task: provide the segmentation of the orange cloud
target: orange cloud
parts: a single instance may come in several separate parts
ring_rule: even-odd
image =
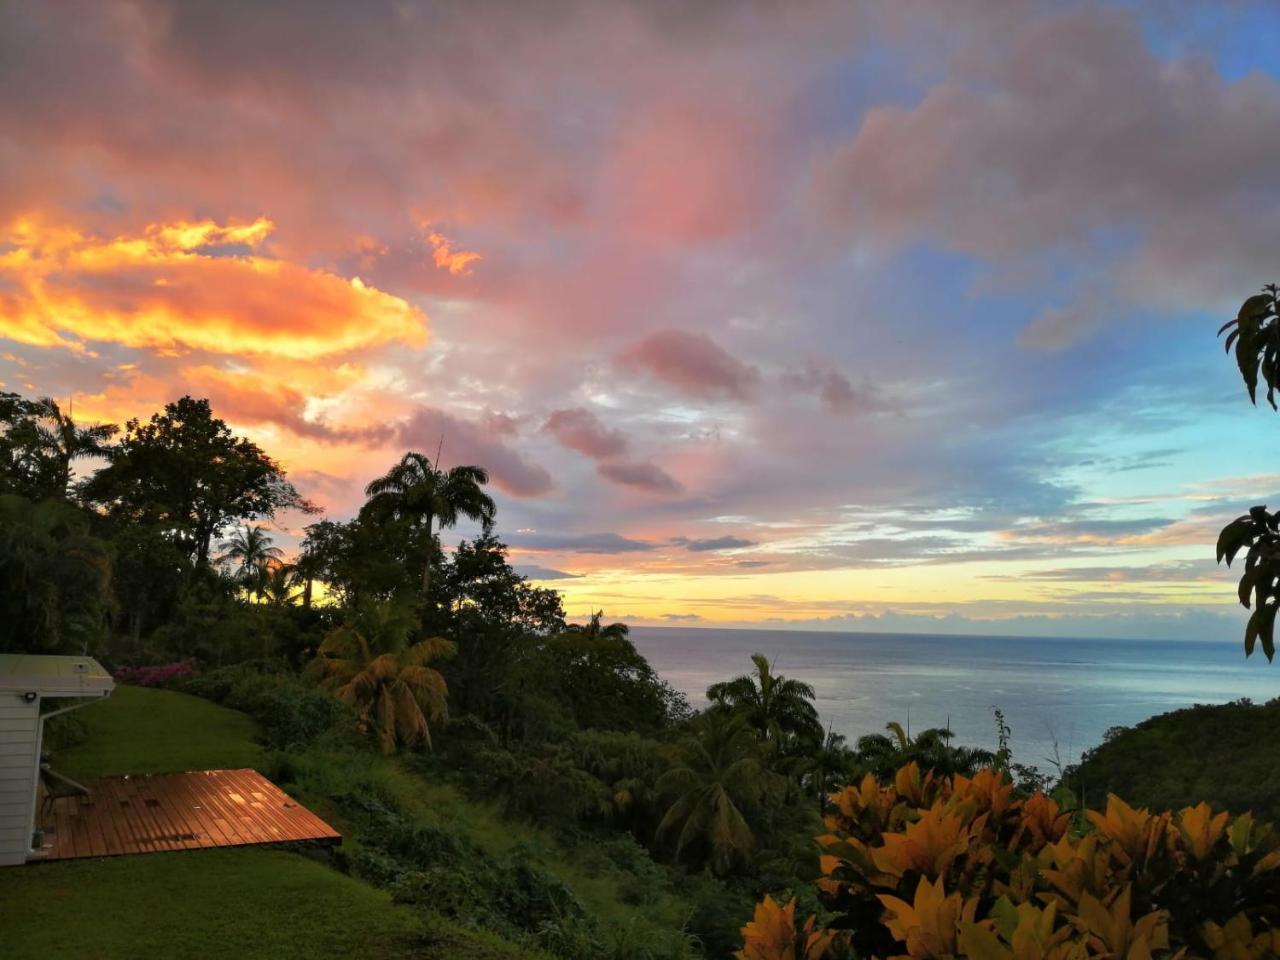
[[[271,257],[261,250],[275,226],[263,217],[249,223],[181,222],[150,225],[142,235],[106,239],[27,218],[0,230],[0,295],[0,336],[35,346],[56,346],[86,352],[86,342],[111,342],[171,355],[197,349],[217,353],[303,360],[330,357],[390,342],[419,346],[425,342],[427,319],[419,307],[353,279]]]
[[[436,266],[454,275],[468,275],[471,271],[471,264],[483,258],[480,254],[472,251],[457,250],[449,239],[437,232],[430,232],[427,238],[433,249],[433,259]]]

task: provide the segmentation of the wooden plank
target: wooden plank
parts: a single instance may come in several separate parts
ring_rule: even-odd
[[[79,798],[62,798],[55,803],[52,812],[41,811],[41,822],[50,837],[50,859],[273,843],[303,840],[339,840],[340,834],[255,771],[247,770],[211,771],[124,778],[102,778],[85,784],[92,790],[93,804],[81,803]]]
[[[205,819],[213,825],[215,831],[213,835],[221,838],[222,845],[239,845],[250,840],[235,823],[231,811],[225,808],[216,779],[208,775],[192,776],[190,787],[193,796],[200,805]]]
[[[145,803],[146,797],[141,785],[142,778],[132,777],[124,780],[119,784],[121,797],[126,803],[121,809],[129,816],[140,852],[158,852],[170,849],[161,838],[164,831],[150,807]]]
[[[125,852],[125,847],[119,835],[116,819],[112,805],[115,801],[108,782],[95,786],[92,793],[95,810],[95,818],[106,847],[106,855],[115,856]]]
[[[234,805],[225,797],[220,778],[212,772],[193,777],[192,788],[200,798],[203,805],[209,810],[228,845],[239,845],[253,842],[254,838],[247,824],[240,819]]]
[[[287,826],[282,822],[263,804],[251,797],[258,785],[244,775],[244,771],[230,771],[227,777],[228,786],[248,809],[258,826],[259,836],[265,840],[281,841],[293,838]]]
[[[211,845],[193,814],[193,804],[189,791],[184,785],[193,778],[166,777],[163,781],[156,784],[153,794],[169,818],[175,829],[175,841],[188,849]]]
[[[182,792],[176,800],[181,809],[190,831],[197,835],[200,847],[225,845],[225,836],[214,821],[197,789],[199,777],[187,777],[182,785]]]
[[[301,839],[301,834],[305,832],[299,830],[295,819],[284,805],[288,798],[277,790],[254,770],[235,771],[235,778],[242,793],[246,796],[262,818],[273,827],[275,835],[285,840]]]

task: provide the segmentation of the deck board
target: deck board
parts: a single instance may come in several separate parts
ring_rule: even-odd
[[[40,820],[45,835],[43,859],[52,860],[218,847],[309,841],[338,842],[342,838],[333,828],[252,769],[239,769],[103,778],[85,782],[91,793],[89,798],[69,797],[56,800],[52,809],[42,808]]]

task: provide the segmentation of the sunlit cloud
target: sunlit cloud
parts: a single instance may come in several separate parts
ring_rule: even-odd
[[[456,249],[453,243],[441,233],[432,232],[426,237],[432,248],[432,256],[434,264],[438,267],[454,275],[464,275],[470,273],[472,264],[482,259],[481,255],[476,252]]]
[[[72,401],[77,418],[121,422],[191,392],[279,459],[304,491],[341,519],[358,510],[364,486],[409,448],[487,467],[514,562],[565,591],[575,611],[604,608],[655,622],[764,623],[871,629],[940,629],[976,623],[1062,634],[1093,617],[1215,603],[1221,574],[1205,568],[1218,526],[1274,491],[1274,416],[1245,409],[1237,373],[1211,345],[1224,303],[1273,277],[1280,204],[1280,82],[1263,46],[1241,42],[1227,51],[1167,3],[970,3],[948,20],[953,4],[589,3],[411,5],[220,4],[216,18],[174,0],[122,0],[109,4],[0,4],[0,387]],[[1280,25],[1263,4],[1223,7],[1224,36],[1270,36]]]
[[[265,218],[242,224],[205,221],[152,224],[142,234],[104,237],[30,218],[17,221],[0,230],[0,334],[19,343],[83,350],[101,342],[171,354],[194,350],[306,360],[339,355],[392,342],[421,347],[427,339],[427,320],[420,308],[362,282],[273,257],[264,249],[274,225]]]

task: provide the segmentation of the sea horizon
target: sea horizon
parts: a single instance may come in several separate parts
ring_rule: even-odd
[[[1249,699],[1261,703],[1280,695],[1280,677],[1260,655],[1246,659],[1238,644],[1209,640],[1160,641],[1069,637],[1060,638],[879,632],[635,626],[631,638],[656,671],[698,707],[704,706],[707,685],[748,672],[752,652],[769,656],[777,672],[813,685],[821,721],[853,742],[865,734],[882,732],[889,721],[910,724],[912,732],[949,725],[960,744],[995,749],[994,709],[1000,709],[1011,727],[1014,760],[1041,768],[1077,762],[1081,753],[1098,745],[1109,728],[1134,725],[1150,717],[1191,706]]]

